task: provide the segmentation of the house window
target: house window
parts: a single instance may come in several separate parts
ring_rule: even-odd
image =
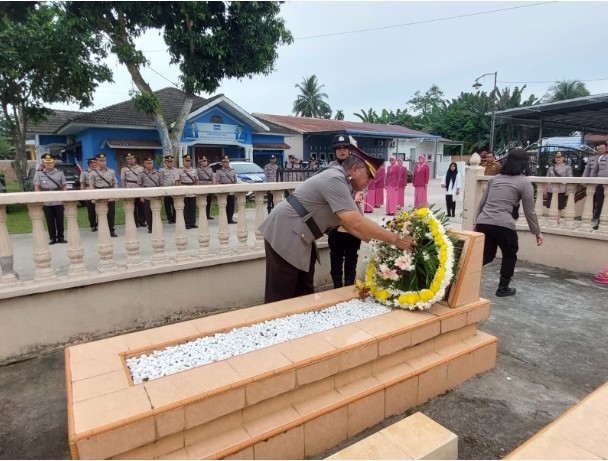
[[[224,123],[222,117],[218,115],[212,115],[210,119],[210,123],[222,124]]]

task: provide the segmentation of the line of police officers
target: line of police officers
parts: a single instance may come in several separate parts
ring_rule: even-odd
[[[121,169],[120,175],[123,188],[135,188],[227,184],[235,184],[237,180],[236,173],[231,167],[227,156],[222,159],[222,166],[215,174],[209,165],[206,157],[200,158],[198,168],[192,167],[192,158],[188,153],[182,156],[183,168],[174,167],[174,156],[164,156],[164,166],[158,170],[154,169],[154,159],[151,155],[145,158],[143,167],[137,164],[135,156],[129,152],[126,156],[127,165]],[[101,153],[87,160],[87,169],[81,172],[80,189],[106,189],[118,187],[115,171],[107,166],[105,154]],[[63,172],[55,168],[52,154],[43,154],[42,159],[43,168],[36,172],[33,182],[35,191],[54,191],[67,190],[67,183]],[[64,234],[64,214],[62,202],[44,202],[44,211],[50,239],[49,244],[67,243]],[[137,227],[148,227],[148,233],[152,233],[152,216],[149,198],[139,198],[135,200],[134,217]],[[197,228],[196,221],[196,195],[187,194],[184,201],[184,218],[187,229]],[[94,200],[85,201],[91,231],[97,231],[98,223]],[[173,197],[167,195],[163,200],[168,223],[175,224],[176,218]],[[108,213],[107,218],[111,236],[116,238],[115,227],[115,200],[111,198],[108,202]],[[227,209],[228,223],[236,223],[233,219],[235,200],[234,195],[229,195]],[[214,197],[210,194],[207,201],[206,212],[207,219],[212,220],[211,211],[211,202]]]

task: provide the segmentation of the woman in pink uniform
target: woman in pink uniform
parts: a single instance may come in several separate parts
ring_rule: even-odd
[[[427,193],[427,189],[430,173],[429,167],[425,160],[425,155],[419,155],[419,162],[416,166],[413,173],[413,184],[415,193],[414,196],[414,208],[419,208],[428,205]]]
[[[372,180],[375,184],[375,196],[374,207],[377,208],[381,207],[384,203],[384,188],[385,172],[386,174],[384,162],[381,167],[376,171],[376,177]]]
[[[407,185],[408,176],[408,172],[407,168],[403,165],[403,159],[399,158],[397,161],[399,169],[398,195],[397,197],[398,201],[398,205],[401,209],[405,207],[404,198],[405,193],[405,189]]]
[[[386,177],[386,215],[394,215],[397,211],[399,187],[399,171],[400,169],[396,162],[396,157],[392,156],[390,159],[390,164],[387,170]]]
[[[374,178],[371,178],[368,183],[367,192],[364,199],[364,213],[372,213],[374,208],[376,205],[376,182]]]

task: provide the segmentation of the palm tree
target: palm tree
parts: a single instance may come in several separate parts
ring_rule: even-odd
[[[299,89],[301,93],[294,102],[293,108],[293,112],[296,116],[309,117],[326,118],[331,117],[331,109],[328,103],[323,100],[329,97],[326,93],[320,92],[324,85],[319,85],[316,75],[313,75],[307,78],[303,76],[303,82],[294,86]]]
[[[555,84],[549,88],[547,96],[548,98],[548,102],[567,100],[591,95],[583,82],[576,80],[564,80],[555,82]]]
[[[335,120],[344,120],[344,111],[342,110],[337,110],[334,117]]]

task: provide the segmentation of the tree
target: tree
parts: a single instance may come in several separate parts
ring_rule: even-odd
[[[27,168],[25,145],[28,123],[41,121],[53,112],[43,106],[49,103],[78,103],[82,108],[92,105],[93,92],[101,82],[111,81],[112,74],[109,68],[99,61],[105,54],[98,37],[75,17],[66,14],[61,5],[49,3],[34,5],[35,1],[16,10],[1,10],[0,15],[0,99],[5,125],[15,149],[14,169],[20,183]]]
[[[126,67],[137,89],[132,95],[137,108],[153,117],[161,140],[164,155],[177,155],[185,123],[191,109],[195,94],[215,91],[223,78],[242,78],[261,73],[268,75],[275,67],[277,45],[290,43],[294,40],[285,26],[284,20],[277,16],[280,10],[278,2],[146,2],[67,2],[69,11],[93,29],[101,31],[110,41],[110,49]],[[134,39],[149,30],[158,30],[163,36],[173,65],[177,65],[181,71],[180,86],[185,93],[185,97],[176,120],[166,120],[161,103],[141,74],[141,69],[149,64],[143,53],[135,47]]]
[[[434,84],[422,95],[418,90],[414,95],[407,103],[411,105],[413,110],[424,116],[429,115],[433,108],[442,102],[444,94],[436,84]]]
[[[546,96],[547,102],[561,101],[590,95],[590,93],[583,82],[576,80],[565,80],[561,81],[557,81],[550,87]]]
[[[344,120],[345,117],[344,114],[343,110],[337,110],[335,115],[334,118],[336,120]]]
[[[306,117],[327,118],[331,117],[331,109],[328,103],[323,100],[329,98],[326,93],[320,92],[325,85],[319,85],[316,75],[313,75],[307,78],[303,76],[303,82],[294,86],[299,89],[301,93],[294,102],[293,107],[293,113],[297,116]],[[329,112],[329,117],[326,116]]]
[[[371,107],[368,112],[361,110],[361,113],[354,113],[353,115],[357,116],[363,122],[369,123],[393,125],[408,126],[412,120],[412,116],[405,110],[397,109],[396,113],[391,110],[383,109],[382,110],[380,117]]]

